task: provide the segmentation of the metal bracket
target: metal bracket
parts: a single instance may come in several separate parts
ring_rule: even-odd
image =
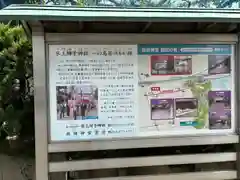
[[[69,180],[69,172],[66,172],[65,175],[65,180]]]

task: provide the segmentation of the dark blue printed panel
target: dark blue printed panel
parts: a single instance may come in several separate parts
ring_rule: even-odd
[[[231,54],[232,52],[231,45],[217,45],[189,44],[140,44],[142,45],[138,45],[138,53],[139,55],[143,55],[166,54],[182,54],[186,55],[199,54],[204,54],[208,55],[215,54],[221,54],[219,55],[226,54]]]

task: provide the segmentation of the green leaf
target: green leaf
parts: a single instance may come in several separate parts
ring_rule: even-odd
[[[4,109],[2,108],[0,108],[0,125],[4,120]]]

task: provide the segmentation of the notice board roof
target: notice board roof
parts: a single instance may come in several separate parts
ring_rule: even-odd
[[[90,7],[84,8],[69,6],[51,6],[29,5],[12,5],[5,8],[0,11],[0,19],[3,20],[43,20],[66,21],[147,21],[156,22],[163,21],[167,22],[174,21],[181,21],[194,22],[199,21],[224,22],[240,22],[240,9],[198,9],[166,8],[162,9],[156,8],[124,8]]]
[[[54,33],[237,33],[237,25],[240,21],[240,9],[208,9],[166,8],[138,8],[130,9],[132,8],[87,7],[83,8],[71,6],[51,6],[29,5],[12,5],[0,10],[0,20],[20,20],[24,23],[24,28],[31,33],[31,25],[37,21],[41,23],[45,32]]]

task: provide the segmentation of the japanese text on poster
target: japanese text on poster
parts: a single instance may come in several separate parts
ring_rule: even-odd
[[[50,87],[51,103],[51,134],[51,139],[56,140],[66,140],[91,139],[108,137],[131,136],[135,135],[136,131],[137,99],[137,50],[135,46],[79,46],[54,46],[50,47],[50,84],[54,85]]]
[[[51,141],[72,140],[81,140],[146,136],[186,135],[226,133],[232,132],[234,128],[233,111],[233,104],[234,94],[230,91],[233,87],[233,79],[232,74],[233,64],[232,45],[199,45],[195,44],[169,45],[152,45],[51,45],[49,59],[50,103]]]

